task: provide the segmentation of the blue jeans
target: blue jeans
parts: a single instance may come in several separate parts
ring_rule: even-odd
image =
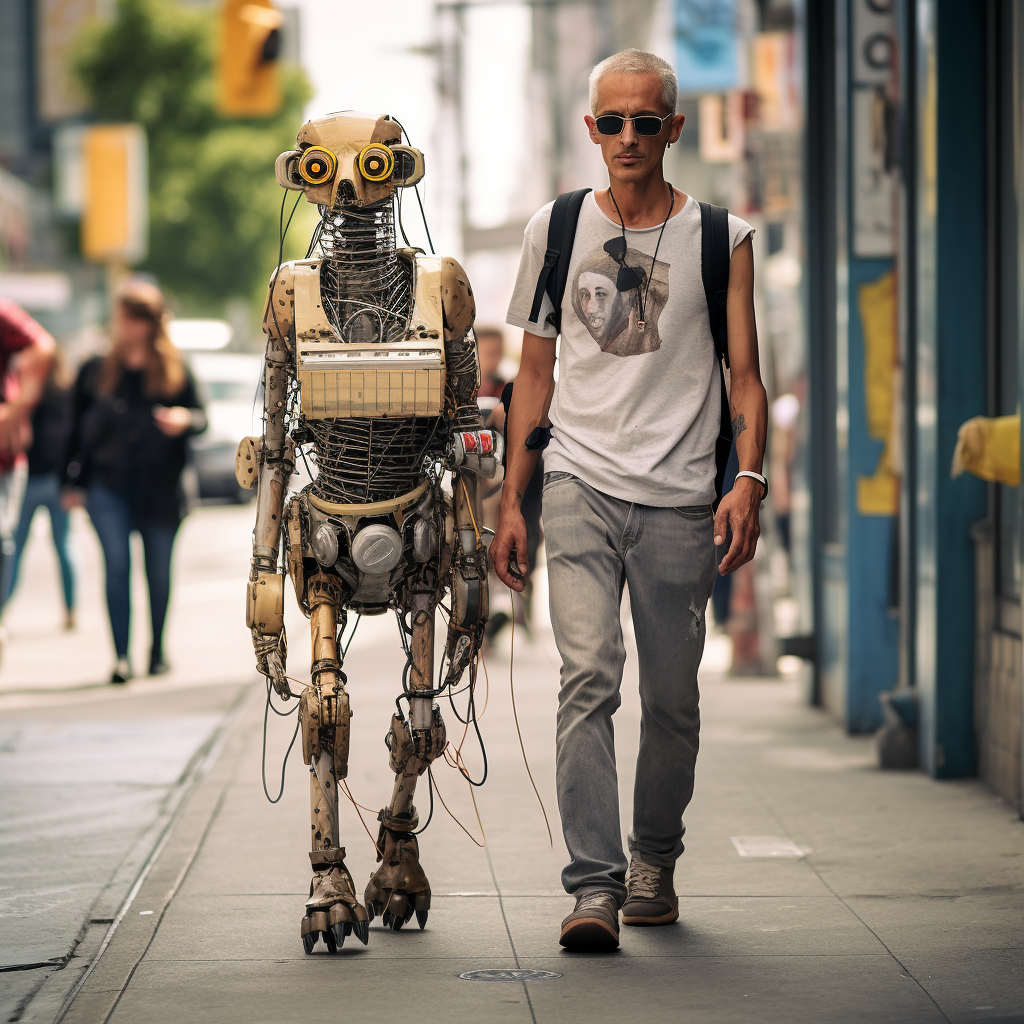
[[[136,529],[142,537],[145,555],[145,567],[151,608],[152,642],[151,661],[162,660],[162,639],[170,591],[171,554],[177,527],[133,520],[131,492],[118,492],[93,483],[88,489],[87,508],[103,550],[106,570],[106,596],[116,655],[120,659],[128,656],[130,621],[130,533]]]
[[[4,573],[3,592],[0,596],[0,607],[5,606],[16,586],[20,564],[35,513],[41,507],[45,507],[49,513],[53,543],[57,553],[66,610],[70,613],[75,607],[75,575],[68,548],[68,516],[60,503],[60,481],[56,473],[28,476],[22,507],[15,537],[15,545],[9,571]]]
[[[671,869],[683,849],[683,814],[692,795],[700,727],[697,673],[705,641],[705,609],[713,587],[716,566],[711,505],[678,508],[645,506],[605,495],[568,473],[545,474],[543,508],[552,628],[562,663],[556,731],[556,785],[563,832],[572,862],[562,871],[562,883],[569,894],[598,890],[612,893],[621,904],[625,897],[626,860],[622,846],[612,716],[619,706],[625,652],[620,621],[620,602],[627,582],[638,651],[641,724],[629,849],[650,864]]]

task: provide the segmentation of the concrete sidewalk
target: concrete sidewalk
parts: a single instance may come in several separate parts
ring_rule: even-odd
[[[558,663],[548,633],[532,644],[516,637],[515,689],[529,759],[556,834],[552,850],[525,772],[511,715],[508,672],[509,637],[490,661],[490,697],[483,723],[490,777],[477,797],[488,846],[479,849],[439,805],[420,846],[435,897],[426,931],[385,932],[375,921],[368,948],[350,940],[339,956],[303,955],[298,929],[309,879],[306,772],[293,749],[283,801],[269,806],[259,783],[264,694],[253,689],[219,759],[192,796],[103,953],[63,1018],[66,1024],[154,1024],[164,1022],[278,1024],[319,1019],[522,1022],[603,1021],[897,1022],[1024,1021],[1024,825],[979,783],[937,783],[918,773],[880,773],[870,740],[845,738],[822,714],[802,706],[797,682],[703,679],[703,738],[694,803],[688,816],[687,851],[676,872],[682,917],[675,927],[623,930],[621,951],[603,956],[568,954],[557,945],[559,922],[571,905],[558,884],[565,853],[558,832],[553,785],[553,725]],[[363,620],[347,661],[354,712],[350,786],[358,802],[379,808],[391,789],[384,738],[402,666],[393,619]],[[638,728],[635,658],[630,657],[617,724],[623,805],[628,812]],[[373,845],[350,805],[343,812],[349,866],[361,888],[373,867]],[[435,772],[444,801],[470,832],[479,831],[467,787],[449,767]],[[293,720],[271,718],[267,782],[273,794]],[[465,971],[534,969],[558,976],[524,983],[461,980]],[[477,774],[481,757],[468,739],[465,759]],[[776,857],[741,856],[772,851],[749,840],[774,840]],[[295,624],[290,631],[293,652],[305,646]],[[457,741],[454,716],[445,708],[451,738]],[[362,814],[375,835],[373,812]]]

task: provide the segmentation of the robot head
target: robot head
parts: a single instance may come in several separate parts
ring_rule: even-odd
[[[280,154],[275,165],[276,180],[285,188],[304,192],[308,201],[333,209],[336,204],[362,206],[376,204],[392,196],[395,188],[415,185],[424,175],[423,155],[419,150],[400,144],[401,127],[386,115],[378,117],[357,111],[343,111],[306,123],[298,133],[296,149]]]

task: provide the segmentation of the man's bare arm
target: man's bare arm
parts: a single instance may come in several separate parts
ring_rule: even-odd
[[[731,371],[730,411],[739,469],[761,473],[765,451],[768,413],[766,392],[761,382],[753,298],[754,270],[752,243],[749,237],[736,247],[732,255],[727,303],[728,341]],[[722,559],[719,570],[723,575],[734,570],[753,557],[760,530],[759,513],[763,490],[760,483],[748,477],[740,477],[720,504],[715,522],[715,545],[725,544],[727,526],[732,528],[731,546]]]
[[[506,439],[506,467],[497,527],[489,551],[500,581],[520,592],[525,585],[508,571],[509,553],[515,547],[519,572],[524,575],[529,568],[526,561],[527,541],[525,524],[520,509],[522,498],[537,464],[538,453],[526,449],[525,442],[532,431],[547,422],[547,415],[554,386],[555,340],[524,332],[520,369],[515,380]]]

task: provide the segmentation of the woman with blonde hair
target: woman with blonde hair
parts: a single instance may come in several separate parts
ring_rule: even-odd
[[[185,512],[181,478],[187,455],[187,436],[204,430],[207,422],[190,373],[167,333],[168,312],[161,289],[146,281],[132,278],[118,290],[111,325],[111,347],[107,354],[87,360],[79,370],[74,390],[73,428],[65,477],[67,504],[85,503],[102,545],[106,570],[106,595],[116,657],[111,683],[124,683],[133,675],[129,659],[130,593],[130,533],[140,532],[145,550],[145,567],[150,599],[152,634],[149,675],[168,671],[161,644],[170,590],[170,565],[174,537]]]

